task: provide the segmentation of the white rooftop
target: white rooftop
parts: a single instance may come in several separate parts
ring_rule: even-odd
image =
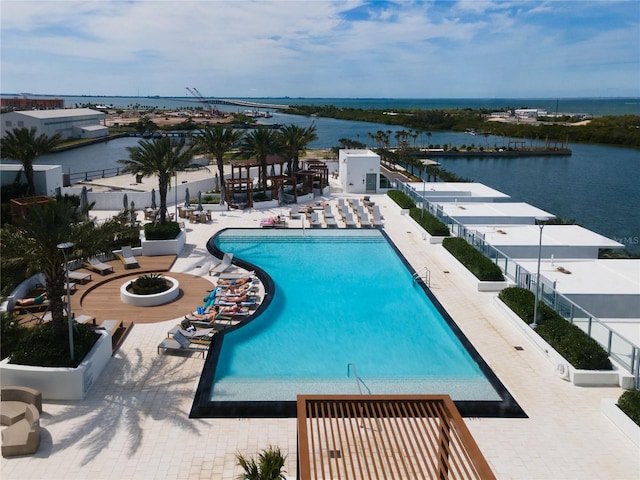
[[[42,120],[66,117],[78,117],[98,115],[105,116],[103,112],[87,108],[77,108],[75,109],[64,109],[42,110],[29,110],[14,112],[23,115]]]
[[[511,196],[480,183],[470,182],[410,182],[409,185],[420,195],[424,194],[427,198],[431,197],[444,196],[450,197],[456,195],[463,197],[480,197],[500,199],[509,199]]]
[[[591,246],[599,248],[621,249],[625,246],[620,243],[578,225],[548,225],[543,228],[542,237],[542,246]],[[479,225],[472,228],[483,234],[486,242],[496,247],[503,246],[538,246],[540,241],[540,231],[537,225]]]
[[[640,259],[607,259],[585,260],[556,260],[542,259],[540,268],[541,280],[545,279],[550,284],[556,283],[556,289],[563,294],[610,294],[638,295],[639,302],[638,311],[640,316]],[[528,271],[535,274],[537,270],[537,258],[524,261],[517,262]]]
[[[487,203],[473,202],[465,203],[457,202],[455,203],[442,203],[441,205],[444,213],[449,216],[460,221],[464,224],[500,224],[500,218],[505,223],[529,223],[533,224],[536,217],[555,218],[555,215],[523,202],[509,202]]]

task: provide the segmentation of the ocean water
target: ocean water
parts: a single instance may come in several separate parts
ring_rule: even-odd
[[[467,108],[478,109],[531,108],[544,109],[552,113],[585,113],[597,116],[634,114],[640,116],[640,97],[601,98],[495,98],[415,99],[369,98],[243,98],[234,99],[281,105],[332,105],[345,108],[378,109],[460,109]],[[121,108],[130,108],[135,105],[171,109],[199,106],[199,102],[194,97],[138,97],[68,96],[60,95],[55,97],[64,99],[66,108],[70,108],[89,103],[110,105]],[[243,111],[244,107],[219,105],[219,109],[225,111]],[[40,97],[52,98],[51,95],[31,95],[35,98]],[[19,96],[7,94],[1,94],[2,97]],[[214,101],[217,97],[207,97]]]

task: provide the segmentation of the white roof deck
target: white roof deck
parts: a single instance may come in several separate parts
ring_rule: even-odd
[[[557,258],[586,258],[597,259],[599,249],[623,249],[625,245],[577,225],[548,225],[543,228],[542,237],[542,258],[550,258],[552,255]],[[540,231],[537,225],[479,225],[472,228],[484,236],[485,241],[512,258],[537,258],[540,239]]]
[[[491,203],[457,202],[455,203],[440,203],[445,214],[459,221],[465,225],[476,225],[483,224],[487,225],[516,224],[526,224],[535,225],[535,220],[538,216],[550,219],[555,217],[555,215],[523,202],[501,202]]]
[[[640,302],[640,259],[612,259],[578,260],[556,259],[552,261],[548,259],[542,259],[540,266],[541,280],[550,285],[556,282],[556,288],[561,294],[637,295]],[[523,267],[530,272],[535,274],[537,270],[537,258],[518,262]],[[571,273],[564,273],[559,269],[565,269]],[[640,313],[640,303],[637,312]]]
[[[106,113],[87,108],[77,108],[75,109],[64,109],[42,110],[28,110],[17,112],[23,115],[42,120],[59,118],[78,117],[95,116],[99,115],[104,117]]]
[[[492,188],[480,183],[452,182],[410,182],[409,184],[416,192],[420,196],[424,195],[427,200],[437,202],[455,202],[456,200],[467,202],[469,201],[480,202],[504,201],[510,198],[510,196]]]

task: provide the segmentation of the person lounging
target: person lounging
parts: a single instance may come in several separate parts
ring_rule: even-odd
[[[226,306],[214,305],[209,307],[201,314],[194,312],[190,315],[185,316],[185,320],[190,320],[205,321],[210,323],[214,321],[220,315],[231,315],[244,313],[248,310],[238,305]]]
[[[223,286],[238,286],[253,282],[252,281],[252,277],[240,277],[242,278],[232,279],[220,279],[217,281],[218,285]]]
[[[16,300],[16,305],[21,306],[28,306],[32,305],[37,306],[42,305],[47,298],[47,294],[46,292],[42,294],[32,298],[25,298]]]

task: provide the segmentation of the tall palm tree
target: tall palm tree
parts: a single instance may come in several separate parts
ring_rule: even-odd
[[[7,133],[1,140],[0,147],[1,154],[3,159],[11,159],[21,162],[27,182],[27,195],[35,194],[34,174],[33,165],[39,156],[43,155],[52,151],[55,146],[61,141],[61,136],[58,134],[51,136],[44,134],[36,136],[36,129],[19,128],[15,128]]]
[[[312,123],[309,127],[305,128],[291,124],[280,128],[280,140],[282,148],[282,153],[286,155],[288,164],[288,171],[290,175],[300,169],[299,162],[300,152],[304,151],[310,143],[318,138],[316,131],[316,126]]]
[[[267,189],[267,165],[266,160],[268,155],[275,154],[280,151],[279,136],[278,132],[274,130],[266,128],[258,128],[253,130],[248,134],[243,137],[240,147],[241,153],[248,156],[255,156],[260,165],[261,173],[261,187],[265,192]]]
[[[114,232],[110,226],[96,226],[94,222],[82,219],[82,214],[69,199],[61,198],[56,201],[31,206],[27,210],[24,218],[15,219],[14,224],[5,224],[0,232],[3,249],[1,259],[3,273],[20,271],[23,279],[40,272],[45,276],[46,289],[50,304],[54,334],[66,338],[64,303],[63,299],[65,294],[65,268],[64,255],[58,244],[73,241],[73,249],[67,253],[68,260],[86,258],[111,249],[111,242],[114,237]]]
[[[246,458],[240,454],[236,454],[237,464],[243,468],[244,472],[236,478],[239,480],[286,480],[283,469],[287,456],[283,456],[279,448],[271,446],[258,455],[258,462],[252,458]]]
[[[216,161],[221,182],[221,190],[224,190],[224,158],[225,154],[238,145],[244,134],[243,131],[225,127],[217,123],[213,128],[208,127],[200,131],[201,135],[192,137],[198,151],[214,157]]]
[[[177,142],[173,143],[169,137],[164,137],[148,141],[142,141],[136,146],[127,148],[130,154],[130,158],[117,161],[124,166],[123,172],[148,177],[157,176],[160,202],[160,223],[165,225],[167,210],[167,193],[170,186],[171,178],[174,172],[184,169],[189,166],[194,154],[194,145],[185,145],[186,139],[182,138]]]

